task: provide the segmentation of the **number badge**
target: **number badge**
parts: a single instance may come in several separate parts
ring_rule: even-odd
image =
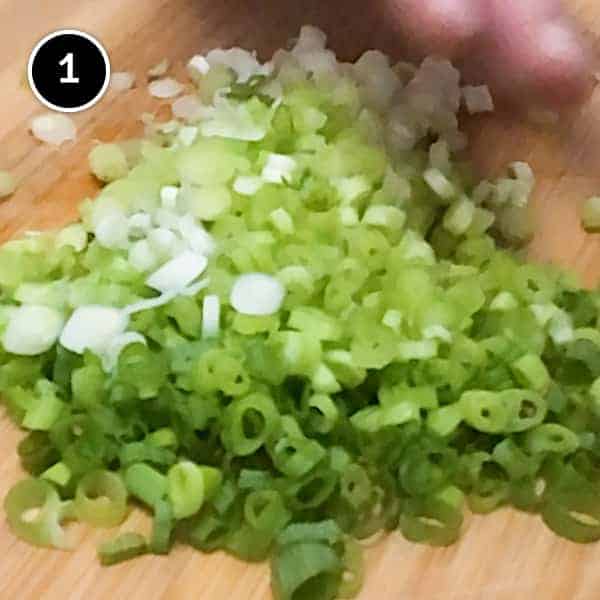
[[[84,32],[69,29],[53,32],[42,39],[35,47],[30,57],[28,67],[28,77],[30,86],[39,101],[49,108],[61,112],[79,112],[89,108],[99,101],[106,91],[110,78],[110,62],[107,52],[97,39]]]

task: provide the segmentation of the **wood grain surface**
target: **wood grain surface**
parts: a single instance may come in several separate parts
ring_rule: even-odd
[[[75,218],[80,199],[94,194],[97,187],[87,171],[86,157],[93,141],[129,137],[142,132],[138,117],[143,111],[166,110],[146,94],[144,72],[166,55],[177,63],[175,73],[191,54],[217,46],[237,44],[259,49],[265,55],[283,44],[304,23],[314,23],[326,28],[336,49],[347,58],[368,47],[381,47],[395,53],[401,46],[372,2],[336,2],[264,0],[51,0],[0,0],[0,168],[11,170],[21,181],[18,192],[0,207],[0,240],[30,229],[57,227]],[[600,545],[580,546],[558,539],[535,517],[504,510],[492,516],[468,518],[463,539],[452,548],[437,550],[408,543],[395,534],[373,543],[368,550],[368,572],[361,600],[592,600],[600,599]],[[79,529],[72,532],[79,542],[74,553],[38,550],[15,539],[0,516],[0,600],[158,600],[267,600],[270,596],[268,568],[263,565],[246,565],[221,554],[206,556],[178,546],[169,557],[146,557],[109,569],[100,568],[95,557],[95,543],[115,533]],[[578,208],[588,195],[600,192],[600,86],[585,106],[548,133],[500,115],[468,124],[473,133],[472,157],[483,171],[495,170],[510,160],[528,159],[539,177],[535,201],[538,232],[531,248],[532,258],[574,267],[589,286],[600,280],[600,241],[579,229]],[[122,94],[109,93],[96,107],[75,117],[79,128],[78,141],[55,150],[38,144],[28,133],[28,121],[42,110],[23,81],[28,54],[37,40],[50,31],[68,27],[82,28],[99,37],[109,50],[114,70],[132,70],[138,74],[138,88]],[[0,496],[22,475],[15,450],[22,435],[6,418],[0,418]],[[571,0],[570,7],[594,45],[600,34],[600,5],[597,0]],[[147,517],[135,512],[121,529],[147,527]]]

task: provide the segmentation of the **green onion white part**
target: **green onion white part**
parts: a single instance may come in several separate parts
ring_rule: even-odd
[[[39,140],[47,144],[59,146],[63,143],[69,141],[74,141],[77,136],[76,126],[72,118],[66,115],[58,113],[47,113],[31,119],[30,127],[32,134]]]

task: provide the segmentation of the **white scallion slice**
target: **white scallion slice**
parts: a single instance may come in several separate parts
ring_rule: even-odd
[[[170,66],[170,60],[164,57],[161,61],[149,69],[148,68],[147,75],[151,78],[158,78],[164,76],[167,72]]]
[[[262,172],[261,176],[264,181],[271,183],[279,184],[284,183],[292,178],[297,167],[297,163],[292,157],[282,154],[270,153]]]
[[[203,301],[202,314],[202,338],[204,339],[217,337],[220,329],[220,301],[218,296],[214,294],[206,295]]]
[[[130,89],[134,86],[135,80],[135,74],[128,72],[115,72],[111,74],[110,83],[110,88],[117,92],[121,92],[126,91]]]
[[[207,75],[211,67],[211,66],[204,56],[200,55],[194,55],[189,61],[187,66],[189,72],[190,70],[193,74],[197,74],[202,76]]]
[[[61,313],[49,307],[38,305],[25,305],[13,310],[2,338],[2,344],[7,352],[19,355],[33,356],[41,354],[47,351],[54,345],[60,334],[64,323],[64,319]]]
[[[128,316],[125,311],[112,307],[97,305],[88,305],[77,308],[67,322],[60,337],[61,345],[74,353],[81,354],[88,349],[97,354],[101,354],[107,349],[114,339],[126,330],[129,320]]]
[[[158,258],[147,239],[142,239],[135,242],[130,246],[128,254],[128,262],[137,270],[141,272],[147,272],[156,267]]]
[[[492,112],[494,108],[493,98],[487,85],[482,85],[480,86],[463,86],[462,91],[463,97],[469,114],[474,114],[486,112]]]
[[[233,190],[240,195],[249,196],[255,195],[264,184],[264,182],[259,176],[238,176],[233,183]]]
[[[440,197],[447,200],[452,199],[456,194],[456,189],[452,182],[438,169],[431,168],[425,171],[423,177],[428,186]]]
[[[177,199],[179,192],[179,188],[175,186],[165,186],[160,190],[161,204],[163,208],[169,210],[174,210],[176,207]]]
[[[172,78],[163,78],[151,82],[148,87],[150,93],[154,98],[163,99],[173,98],[182,93],[184,89],[184,85]]]
[[[188,121],[196,121],[203,115],[206,110],[206,108],[200,101],[196,95],[185,95],[178,98],[173,102],[172,107],[173,114],[176,118]]]
[[[258,316],[266,316],[276,313],[280,308],[283,302],[285,295],[285,288],[279,280],[269,275],[261,273],[250,273],[239,276],[234,283],[230,296],[230,304],[236,311],[242,314]]]
[[[77,130],[74,121],[68,116],[64,114],[54,113],[48,113],[36,117],[32,120],[30,126],[32,133],[36,138],[45,143],[58,146],[67,141],[74,141],[77,136]]]
[[[255,54],[241,48],[235,47],[226,50],[220,49],[212,49],[206,56],[206,61],[210,67],[218,65],[223,65],[229,67],[236,73],[238,82],[242,83],[246,82],[252,77],[256,75],[267,75],[271,72],[272,68],[269,64],[261,65],[256,58]]]
[[[182,145],[188,147],[193,145],[198,135],[198,128],[191,126],[187,126],[181,128],[178,134],[178,139]]]
[[[186,251],[166,263],[150,276],[145,282],[148,286],[161,292],[166,292],[174,290],[180,290],[189,285],[203,273],[207,266],[208,262],[207,258],[203,255],[192,251]]]

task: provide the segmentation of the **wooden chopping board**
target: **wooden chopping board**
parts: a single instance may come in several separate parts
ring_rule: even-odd
[[[180,64],[194,53],[216,46],[239,44],[269,53],[297,32],[302,23],[319,24],[329,32],[336,50],[349,57],[370,46],[393,50],[394,38],[368,2],[320,2],[313,0],[292,3],[279,0],[102,0],[0,0],[0,168],[9,169],[23,180],[18,192],[0,207],[0,240],[30,229],[57,227],[75,218],[77,202],[97,189],[87,170],[86,157],[93,140],[124,139],[142,131],[137,119],[142,112],[160,108],[146,93],[143,73],[165,56]],[[491,516],[468,518],[463,539],[450,549],[435,549],[414,545],[394,534],[371,545],[367,553],[369,570],[360,600],[592,600],[600,599],[600,545],[579,546],[557,538],[535,517],[504,510]],[[71,553],[35,549],[15,539],[0,516],[0,600],[79,600],[122,599],[137,600],[267,600],[270,596],[268,568],[263,565],[246,565],[219,553],[208,557],[178,546],[169,557],[146,557],[108,569],[100,568],[95,557],[95,544],[114,533],[80,529],[77,550]],[[574,267],[589,286],[600,280],[600,241],[583,233],[578,224],[578,208],[588,195],[600,192],[600,88],[583,108],[550,134],[502,117],[482,119],[470,126],[474,130],[473,155],[483,170],[493,170],[513,159],[529,160],[540,178],[535,201],[539,232],[531,248],[532,257]],[[27,123],[41,109],[23,82],[27,56],[37,40],[50,31],[70,27],[81,28],[99,37],[109,50],[114,70],[130,70],[138,73],[138,88],[123,94],[109,93],[96,107],[75,117],[79,128],[78,141],[56,150],[40,145],[28,134]],[[0,496],[22,475],[15,449],[22,434],[5,418],[0,418]],[[600,36],[600,6],[596,0],[571,0],[570,6],[594,41]],[[134,513],[122,529],[147,528],[147,518]]]

